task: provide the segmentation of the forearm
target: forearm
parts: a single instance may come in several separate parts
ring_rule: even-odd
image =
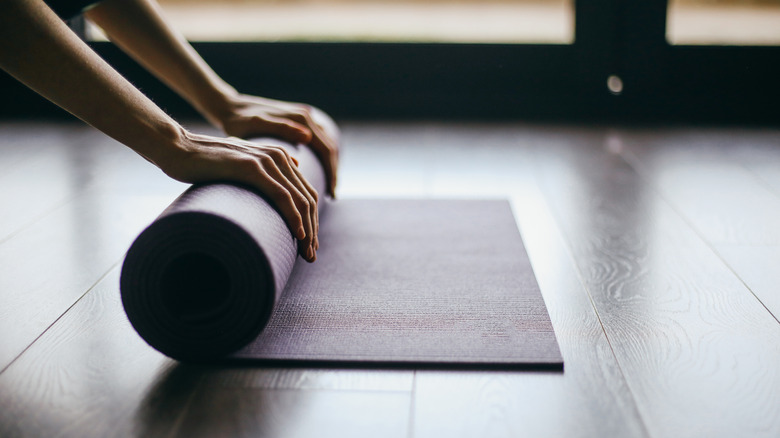
[[[85,44],[40,0],[10,0],[4,3],[5,9],[0,16],[0,67],[40,94],[118,141],[130,147],[149,160],[161,167],[170,159],[171,150],[182,130],[178,124],[116,72]]]
[[[105,0],[86,13],[87,17],[101,27],[111,40],[195,107],[205,117],[217,125],[222,113],[229,110],[229,98],[236,94],[235,90],[218,76],[183,37],[166,22],[156,2],[147,0]]]
[[[337,134],[328,134],[311,115],[316,111],[307,105],[240,94],[219,77],[205,62],[185,39],[167,24],[155,0],[105,0],[87,12],[87,17],[103,28],[110,39],[194,106],[206,119],[229,135],[244,138],[264,136],[274,136],[289,142],[306,144],[313,149],[325,168],[329,180],[328,191],[333,197],[335,188],[338,159],[338,145]],[[332,132],[337,131],[331,121]]]
[[[117,73],[76,36],[41,0],[6,0],[0,19],[0,67],[39,93],[110,136],[135,150],[175,179],[186,182],[233,181],[251,186],[268,197],[280,211],[299,243],[299,252],[309,261],[316,260],[318,219],[316,206],[317,194],[297,168],[294,159],[283,149],[277,146],[189,133]]]

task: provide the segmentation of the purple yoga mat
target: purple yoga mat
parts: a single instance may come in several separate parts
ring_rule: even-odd
[[[244,346],[255,338],[265,326],[275,304],[279,299],[296,259],[296,243],[284,220],[264,197],[248,188],[230,184],[193,185],[180,196],[150,225],[141,233],[130,247],[123,263],[120,286],[123,305],[130,322],[142,338],[153,347],[172,358],[184,361],[202,361],[220,358]],[[291,146],[274,140],[262,139],[286,148],[299,162],[299,169],[319,193],[324,193],[325,181],[324,173],[315,156],[308,148]]]
[[[253,361],[277,365],[385,366],[467,368],[562,368],[562,360],[550,320],[510,208],[507,201],[421,200],[343,200],[321,203],[318,261],[312,264],[296,258],[296,245],[284,222],[264,198],[248,189],[226,183],[192,187],[174,202],[138,237],[126,255],[121,278],[122,301],[131,324],[150,345],[172,358],[188,361]],[[324,176],[315,156],[306,148],[290,148],[306,178],[323,194]]]
[[[562,360],[548,314],[521,240],[508,201],[422,200],[342,200],[329,205],[320,222],[321,244],[317,262],[311,264],[298,260],[267,326],[255,340],[232,356],[241,359],[292,362],[338,363],[346,365],[482,368],[561,368]]]

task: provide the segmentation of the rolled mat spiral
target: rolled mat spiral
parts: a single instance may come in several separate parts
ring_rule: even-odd
[[[285,222],[268,201],[253,190],[234,184],[220,184],[193,185],[178,198],[149,226],[136,239],[128,251],[122,269],[120,284],[122,301],[129,320],[141,337],[151,346],[170,357],[184,361],[204,361],[222,357],[241,348],[256,338],[266,324],[291,272],[297,256],[297,244]],[[320,194],[325,191],[325,175],[317,159],[309,149],[277,142],[298,160],[301,172]]]

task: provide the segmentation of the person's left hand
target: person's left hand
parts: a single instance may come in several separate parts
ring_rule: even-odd
[[[326,174],[328,194],[334,198],[337,179],[338,157],[338,141],[335,127],[329,131],[325,126],[333,123],[324,113],[308,105],[277,100],[242,94],[238,94],[230,98],[229,109],[220,114],[215,122],[227,135],[247,139],[255,137],[268,136],[276,137],[291,143],[300,143],[308,145],[320,160]]]

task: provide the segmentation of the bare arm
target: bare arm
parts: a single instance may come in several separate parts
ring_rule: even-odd
[[[67,28],[65,24],[40,0],[11,0],[4,3],[5,9],[0,16],[0,67],[40,94],[93,126],[132,148],[149,160],[161,167],[171,159],[168,146],[181,135],[179,125],[118,74]]]
[[[268,195],[281,211],[294,235],[301,240],[298,248],[307,260],[313,261],[318,244],[316,239],[317,219],[316,210],[317,194],[300,174],[292,158],[278,147],[259,145],[235,139],[225,139],[193,134],[183,128],[109,66],[85,44],[40,0],[7,0],[0,18],[0,67],[37,92],[118,141],[128,146],[159,167],[172,178],[187,182],[201,182],[219,180],[232,180],[248,184]]]
[[[182,36],[167,23],[155,0],[105,0],[86,13],[87,17],[103,28],[109,38],[194,106],[205,118],[228,134],[244,138],[266,135],[276,136],[293,143],[303,143],[309,145],[322,162],[329,180],[328,191],[333,196],[335,189],[338,159],[338,139],[317,123],[316,110],[306,105],[240,94],[217,75]]]

